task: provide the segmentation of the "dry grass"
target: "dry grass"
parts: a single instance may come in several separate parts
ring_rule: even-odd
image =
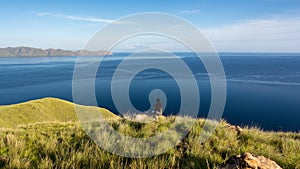
[[[204,121],[203,119],[198,119],[188,136],[176,146],[165,153],[157,156],[145,158],[127,158],[118,156],[110,153],[97,146],[86,134],[79,123],[53,122],[40,123],[28,125],[20,126],[14,129],[4,128],[0,130],[0,151],[1,167],[12,168],[215,168],[231,156],[245,152],[250,152],[256,154],[263,155],[275,161],[284,168],[300,168],[300,133],[286,133],[264,132],[255,128],[244,129],[239,136],[236,131],[228,129],[225,122],[221,122],[214,134],[204,143],[198,142]],[[143,124],[137,128],[140,123],[131,122],[123,119],[108,120],[111,126],[115,126],[118,131],[127,135],[138,137],[147,137],[155,135],[156,131],[164,130],[169,127],[172,122],[172,118],[168,118],[164,121]]]
[[[174,147],[162,154],[156,156],[144,158],[127,158],[115,155],[99,147],[86,133],[81,126],[79,122],[76,122],[76,117],[73,104],[60,100],[50,98],[14,105],[0,107],[0,150],[0,167],[9,168],[123,168],[127,169],[148,168],[160,169],[171,168],[215,168],[232,156],[246,152],[265,156],[275,161],[283,168],[300,169],[300,133],[266,132],[254,127],[244,128],[240,133],[227,127],[228,125],[225,121],[221,121],[214,133],[211,137],[203,143],[200,142],[201,134],[207,134],[203,127],[205,119],[193,119],[186,117],[177,117],[173,116],[161,119],[157,122],[141,123],[136,122],[126,119],[118,118],[105,109],[93,108],[78,106],[86,112],[101,112],[104,117],[109,117],[108,123],[116,130],[125,135],[141,138],[147,138],[170,129],[174,124],[175,119],[179,119],[180,124],[175,128],[178,129],[184,128],[187,123],[192,121],[194,124],[188,135],[183,139]],[[98,114],[91,113],[87,120],[93,119],[90,124],[89,132],[97,131],[101,126],[102,120],[97,120]],[[47,114],[46,118],[42,114]],[[171,134],[170,139],[173,138]]]

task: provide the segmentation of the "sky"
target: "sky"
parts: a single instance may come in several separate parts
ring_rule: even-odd
[[[29,0],[23,1],[10,0],[12,1],[1,1],[0,10],[0,47],[17,46],[28,46],[42,48],[59,48],[73,50],[81,49],[88,40],[92,36],[99,30],[121,17],[136,13],[145,12],[161,12],[177,16],[184,19],[197,27],[211,42],[218,52],[300,52],[300,0],[192,0],[188,1],[180,0],[128,0],[118,1],[114,0],[108,1],[73,1],[69,0],[33,1]],[[168,50],[180,51],[185,49],[181,46],[173,45],[170,41],[153,37],[155,43],[151,43],[150,47],[164,47]],[[118,48],[119,51],[128,51],[135,50],[148,45],[140,43],[144,40],[129,40]],[[152,40],[148,36],[147,40]]]

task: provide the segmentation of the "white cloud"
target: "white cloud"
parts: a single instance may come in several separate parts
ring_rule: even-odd
[[[94,18],[90,18],[77,16],[63,15],[62,15],[64,18],[72,20],[85,21],[94,22],[107,23],[111,23],[115,21],[113,20],[108,19]]]
[[[277,18],[249,20],[237,23],[206,29],[200,29],[212,42],[215,47],[217,51],[222,52],[300,52],[300,17],[296,17],[292,18]],[[136,41],[129,41],[128,47],[133,44],[137,45],[141,44],[155,48],[160,48],[173,51],[186,51],[185,47],[172,40],[168,40],[161,38],[155,38],[151,37],[147,38],[143,37]],[[198,38],[196,37],[190,37],[193,38]]]
[[[42,13],[38,13],[35,15],[40,16],[44,16],[54,14],[50,12],[40,12]]]
[[[200,29],[212,42],[213,44],[219,52],[300,52],[300,17],[288,18],[277,17],[277,18],[262,19],[248,20],[232,24],[204,29]],[[136,42],[132,42],[128,43],[124,46],[119,46],[125,50],[134,49],[140,45],[163,48],[167,50],[184,51],[185,47],[178,45],[177,42],[161,40],[144,39],[144,36],[143,39]],[[45,12],[36,14],[38,16],[42,17],[47,16],[58,17],[66,19],[82,21],[102,23],[115,23],[115,20],[98,18],[77,16],[60,14],[58,13]],[[187,11],[182,13],[188,13]]]
[[[200,13],[200,10],[196,9],[197,10],[187,10],[179,11],[179,13],[186,14],[193,14]]]
[[[163,36],[153,35],[140,35],[142,36],[137,36],[127,39],[123,41],[113,48],[113,51],[116,52],[133,52],[142,50],[147,49],[159,49],[169,51],[181,51],[186,48],[181,44],[176,41],[173,40]]]
[[[44,12],[40,13],[37,13],[36,15],[41,17],[44,16],[51,16],[67,19],[71,20],[84,21],[90,22],[105,23],[111,23],[115,22],[115,20],[107,19],[98,18],[92,17],[84,17],[80,16],[68,15],[58,13],[48,12]]]
[[[294,18],[266,19],[249,20],[244,22],[227,25],[209,29],[202,29],[202,31],[213,43],[219,51],[228,51],[263,52],[300,52],[300,17],[296,17]]]

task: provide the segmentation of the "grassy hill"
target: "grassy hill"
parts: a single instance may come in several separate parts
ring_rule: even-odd
[[[228,126],[229,124],[225,121],[221,122],[214,133],[208,140],[203,143],[199,142],[201,132],[207,132],[203,128],[205,119],[192,119],[185,117],[177,117],[173,116],[161,119],[157,122],[141,123],[130,121],[116,116],[104,109],[93,107],[79,106],[79,108],[93,112],[96,110],[109,118],[108,123],[116,130],[125,135],[142,138],[150,137],[168,129],[174,124],[174,119],[177,118],[182,122],[178,129],[184,125],[186,121],[194,121],[194,125],[189,134],[174,147],[161,155],[145,158],[126,158],[112,154],[99,147],[86,133],[81,126],[76,120],[73,104],[62,100],[49,98],[8,106],[2,106],[0,109],[1,119],[0,123],[3,128],[0,127],[0,167],[9,168],[123,168],[127,169],[148,168],[160,169],[171,168],[216,168],[232,156],[246,152],[264,156],[273,160],[283,168],[292,169],[300,169],[300,133],[266,132],[254,127],[245,127],[238,131]],[[95,127],[90,129],[97,131],[97,126],[101,126],[102,121],[100,119],[92,122]],[[94,112],[89,118],[94,118]]]
[[[94,107],[77,105],[67,101],[55,98],[44,98],[42,99],[30,101],[23,103],[5,106],[0,106],[0,127],[13,127],[18,125],[34,123],[39,122],[60,121],[58,122],[78,121],[77,115],[75,111],[75,106],[80,110],[84,111],[89,118],[93,118],[89,116],[94,116],[96,117],[100,112],[103,117],[109,118],[119,118],[109,111],[103,108]]]

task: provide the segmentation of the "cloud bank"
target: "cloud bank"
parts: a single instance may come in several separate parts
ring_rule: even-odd
[[[300,17],[293,17],[291,18],[278,18],[260,19],[248,20],[226,25],[203,29],[199,28],[211,41],[216,48],[217,51],[222,52],[300,52]],[[125,50],[131,50],[141,45],[156,48],[160,48],[164,47],[166,50],[185,51],[186,49],[184,46],[180,45],[176,42],[172,42],[171,40],[159,40],[155,37],[151,42],[151,38],[131,41],[120,46]],[[118,23],[118,21],[110,19],[106,19],[91,17],[85,17],[49,12],[35,14],[40,17],[48,16],[61,18],[71,20],[99,23]],[[192,14],[200,12],[199,10],[188,10],[184,11],[180,11],[180,13]]]
[[[250,20],[238,23],[207,29],[202,29],[202,31],[213,43],[219,51],[226,51],[249,52],[300,52],[300,17],[296,17],[294,18],[266,19]]]

